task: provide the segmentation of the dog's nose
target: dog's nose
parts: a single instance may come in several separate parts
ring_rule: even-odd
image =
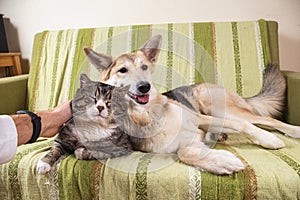
[[[150,83],[148,82],[142,81],[138,83],[137,86],[138,91],[142,93],[145,93],[149,92],[149,91],[151,87]]]

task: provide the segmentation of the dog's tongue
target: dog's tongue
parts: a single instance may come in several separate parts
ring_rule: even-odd
[[[149,95],[147,94],[148,95],[143,95],[137,96],[137,101],[140,103],[144,104],[148,103],[149,99]]]
[[[138,103],[141,104],[147,104],[149,101],[149,96],[150,96],[149,94],[141,95],[137,95],[130,92],[128,92],[128,95],[134,100]]]

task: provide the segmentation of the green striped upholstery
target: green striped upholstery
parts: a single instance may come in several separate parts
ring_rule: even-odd
[[[244,96],[250,96],[256,94],[261,86],[263,68],[270,62],[279,64],[278,54],[277,23],[261,20],[245,22],[185,23],[179,24],[161,24],[51,31],[45,31],[35,35],[28,87],[28,104],[30,110],[42,110],[54,107],[59,103],[71,99],[78,85],[78,74],[83,71],[95,80],[99,75],[96,69],[88,63],[83,52],[83,47],[88,46],[100,52],[117,56],[122,53],[135,51],[145,43],[152,35],[161,34],[163,38],[162,48],[154,75],[154,82],[157,88],[162,92],[180,85],[185,85],[197,82],[211,82],[223,86]],[[47,175],[40,175],[35,172],[35,167],[38,159],[45,155],[49,149],[53,139],[39,141],[35,143],[19,147],[15,159],[7,164],[0,166],[0,199],[154,199],[300,199],[300,144],[300,140],[288,138],[279,133],[275,133],[286,143],[287,147],[279,150],[269,150],[256,146],[247,138],[242,135],[229,135],[229,140],[217,144],[215,148],[229,150],[238,156],[248,166],[244,171],[228,176],[217,176],[183,164],[177,160],[175,155],[169,155],[135,152],[129,156],[108,160],[105,164],[98,161],[86,161],[78,160],[72,155],[65,158]]]

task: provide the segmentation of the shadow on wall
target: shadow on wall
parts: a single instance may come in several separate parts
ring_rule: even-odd
[[[17,28],[12,24],[9,18],[4,17],[3,19],[6,35],[9,52],[19,52],[23,53],[21,51],[19,39],[18,32]],[[23,75],[29,73],[29,60],[27,59],[23,59],[21,55],[21,63]]]
[[[280,61],[280,65],[282,70],[284,70],[300,72],[300,62],[299,58],[300,46],[300,40],[292,38],[286,35],[280,34],[279,37],[279,43]]]

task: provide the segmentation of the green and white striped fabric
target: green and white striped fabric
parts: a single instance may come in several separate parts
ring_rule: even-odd
[[[261,86],[263,68],[270,62],[278,64],[277,22],[257,21],[243,22],[188,23],[178,24],[160,24],[53,31],[45,31],[37,34],[34,42],[28,93],[29,109],[34,111],[47,109],[71,98],[78,84],[78,76],[81,71],[86,71],[95,81],[99,75],[96,69],[87,62],[82,47],[89,46],[99,52],[110,54],[116,56],[126,52],[136,51],[140,47],[153,35],[159,34],[163,35],[163,42],[154,77],[154,82],[161,92],[182,85],[205,81],[221,85],[244,96],[250,96],[256,94]],[[72,155],[67,157],[58,163],[55,168],[47,175],[36,174],[36,162],[48,152],[53,139],[39,141],[33,144],[24,145],[19,147],[15,159],[9,163],[0,166],[0,195],[1,199],[168,199],[300,199],[300,140],[289,138],[275,132],[285,143],[287,147],[279,150],[267,150],[255,145],[247,138],[242,135],[230,135],[226,142],[218,143],[215,148],[228,150],[238,156],[248,167],[243,171],[229,176],[217,176],[183,164],[173,155],[169,155],[135,152],[128,156],[112,159],[106,162],[78,160]]]
[[[200,82],[210,82],[215,83],[246,97],[257,94],[261,87],[262,73],[266,63],[273,62],[278,63],[278,55],[272,56],[270,52],[269,42],[270,38],[267,33],[268,23],[263,20],[258,21],[244,22],[189,23],[177,24],[142,25],[100,28],[80,29],[53,31],[46,31],[39,33],[35,37],[29,83],[28,102],[30,110],[42,110],[54,107],[59,103],[72,98],[78,85],[78,74],[84,70],[92,78],[97,80],[99,75],[96,69],[88,63],[82,49],[87,46],[92,48],[99,52],[110,54],[115,57],[123,53],[135,51],[142,46],[152,35],[161,34],[163,39],[161,51],[154,76],[154,82],[161,93],[162,92],[180,86]]]

